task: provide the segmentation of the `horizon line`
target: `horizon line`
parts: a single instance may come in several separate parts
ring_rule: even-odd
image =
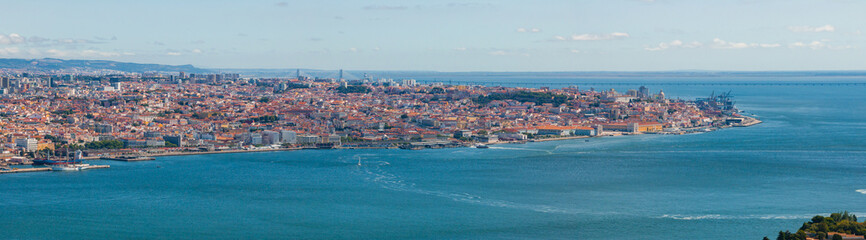
[[[211,67],[197,66],[190,63],[174,65],[174,64],[134,62],[100,59],[75,59],[49,58],[35,58],[31,59],[19,58],[0,58],[0,60],[51,60],[74,61],[102,61],[148,65],[183,66],[190,66],[205,70],[244,70],[248,71],[253,70],[299,70],[334,71],[340,70],[349,71],[367,71],[390,72],[427,72],[450,73],[663,73],[680,72],[684,73],[715,72],[749,73],[770,72],[862,72],[866,73],[866,69],[828,70],[820,70],[816,69],[802,70],[723,70],[701,69],[660,70],[532,70],[510,71],[482,70],[469,70],[459,71],[437,70],[404,70],[358,69],[333,68],[333,69],[293,67],[295,68],[261,68],[229,67]]]

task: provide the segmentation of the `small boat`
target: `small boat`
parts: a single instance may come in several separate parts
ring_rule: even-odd
[[[66,165],[56,165],[52,166],[52,170],[55,171],[78,171],[88,169],[90,165],[88,164],[68,164]]]
[[[490,147],[488,146],[483,144],[479,144],[475,146],[475,148],[484,149],[486,149]]]

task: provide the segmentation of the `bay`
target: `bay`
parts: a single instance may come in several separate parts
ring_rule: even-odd
[[[663,88],[668,97],[693,98],[730,90],[741,109],[765,122],[752,127],[727,129],[706,133],[676,136],[660,135],[622,136],[563,141],[495,145],[488,149],[463,148],[419,150],[325,150],[162,157],[150,162],[93,162],[110,164],[112,168],[75,172],[50,172],[0,175],[0,239],[17,239],[355,239],[415,238],[420,239],[671,239],[756,239],[774,235],[780,230],[794,230],[814,215],[847,210],[866,217],[866,170],[866,85],[737,85],[724,83],[789,81],[785,78],[697,78],[683,81],[723,83],[719,85],[663,84],[670,81],[626,77],[615,81],[636,84],[581,86],[624,91],[649,81],[652,93]],[[863,82],[849,77],[814,77],[795,81],[836,82]],[[566,81],[561,79],[530,79],[537,82]]]

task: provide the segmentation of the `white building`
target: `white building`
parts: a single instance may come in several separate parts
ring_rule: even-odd
[[[302,144],[316,143],[320,143],[321,142],[321,138],[317,135],[300,135],[302,136],[297,136],[297,143]]]
[[[29,152],[38,150],[38,142],[36,139],[32,138],[26,138],[22,139],[16,139],[15,142],[17,147],[25,148],[24,149],[24,150]]]
[[[279,144],[281,143],[280,138],[281,136],[279,132],[273,131],[265,130],[267,131],[263,131],[262,135],[263,139],[263,144],[269,145],[274,144]]]
[[[297,135],[297,133],[293,131],[287,130],[281,130],[280,133],[282,142],[285,143],[293,144],[298,142]]]

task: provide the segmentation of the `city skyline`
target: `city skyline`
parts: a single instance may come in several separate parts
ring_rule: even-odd
[[[858,13],[866,4],[858,1],[714,1],[710,2],[621,0],[617,1],[546,1],[541,4],[528,4],[516,1],[458,1],[440,2],[418,1],[325,1],[181,2],[155,1],[146,3],[89,1],[83,2],[35,1],[9,3],[0,13],[0,58],[28,58],[94,59],[178,65],[189,64],[204,68],[281,68],[462,71],[647,71],[714,70],[748,71],[767,70],[866,70],[863,47],[866,18]]]

